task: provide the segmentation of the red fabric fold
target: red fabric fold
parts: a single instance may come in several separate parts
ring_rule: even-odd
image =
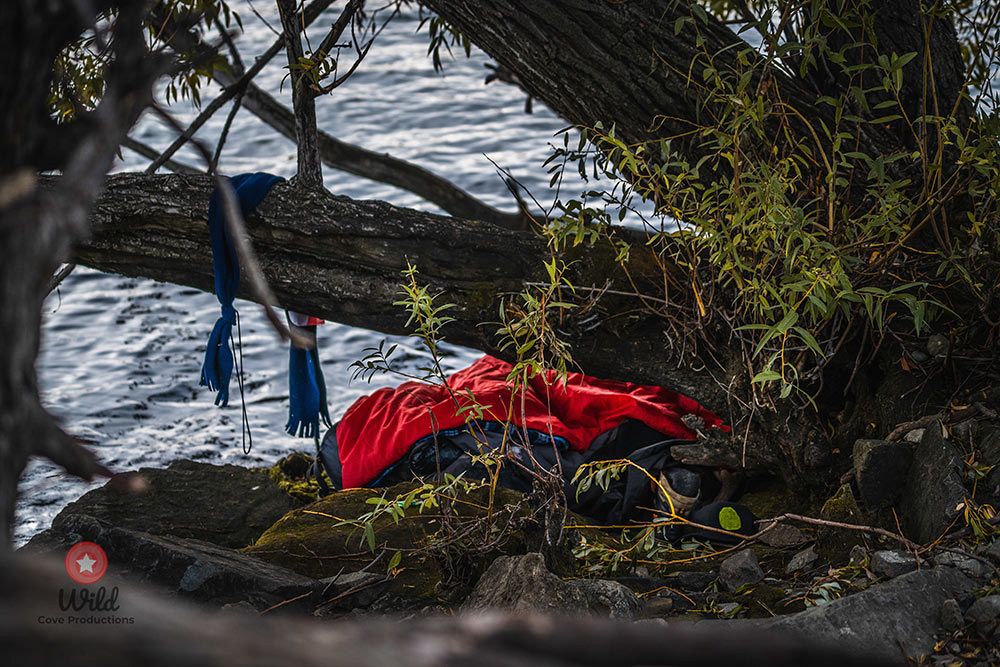
[[[345,413],[336,430],[344,488],[363,487],[405,455],[416,441],[433,433],[462,426],[472,419],[506,422],[562,437],[577,451],[586,450],[597,436],[618,426],[627,419],[637,419],[669,438],[693,441],[697,435],[682,422],[683,415],[692,414],[702,417],[707,429],[720,428],[728,431],[720,418],[693,399],[665,388],[597,378],[579,373],[569,373],[565,385],[557,381],[554,371],[531,379],[526,390],[512,397],[512,387],[507,378],[512,369],[511,364],[487,355],[449,378],[449,388],[408,381],[394,388],[383,388],[356,401]],[[463,409],[478,403],[486,408],[482,415]]]

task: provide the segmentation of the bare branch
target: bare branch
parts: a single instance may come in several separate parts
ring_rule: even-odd
[[[162,154],[152,147],[137,140],[132,137],[126,137],[121,145],[151,160],[157,160]],[[172,159],[168,159],[162,165],[175,173],[197,174],[202,172],[195,168]]]
[[[48,292],[50,294],[61,285],[61,284],[75,269],[77,265],[73,263],[68,263],[63,266],[60,269],[51,279]]]
[[[298,184],[304,187],[316,189],[323,187],[322,172],[322,164],[319,154],[315,106],[315,98],[307,84],[308,78],[300,67],[304,57],[303,47],[299,31],[304,28],[304,22],[296,10],[297,0],[276,0],[282,25],[289,72],[291,78],[298,164],[296,180]]]
[[[416,164],[345,142],[321,130],[318,135],[321,158],[325,165],[364,178],[388,184],[409,191],[440,207],[449,214],[459,217],[487,221],[511,229],[526,229],[530,218],[520,212],[505,212],[493,207],[464,191],[448,180]],[[247,85],[242,106],[293,142],[296,138],[294,114],[283,104],[251,82]],[[198,35],[188,30],[176,30],[169,36],[169,44],[176,52],[189,52],[210,48],[200,43]],[[237,83],[237,77],[229,68],[214,68],[212,75],[217,83],[227,88]],[[317,0],[307,6],[303,14],[303,20],[307,27],[332,0]]]
[[[342,12],[332,25],[330,30],[316,49],[316,53],[328,54],[335,45],[353,19],[357,12],[363,6],[363,0],[350,0]]]
[[[174,153],[191,140],[197,131],[220,109],[232,99],[245,90],[247,85],[268,63],[281,49],[283,44],[283,39],[279,39],[260,56],[255,63],[208,105],[199,114],[170,146],[155,160],[146,168],[146,173],[153,173],[169,159]]]
[[[228,137],[233,122],[240,109],[242,108],[243,90],[236,97],[231,108],[217,142],[216,147],[209,169],[209,173],[216,173],[220,157]]]
[[[835,643],[792,631],[764,628],[737,621],[642,623],[591,618],[557,618],[528,614],[447,615],[418,617],[403,623],[391,618],[371,618],[331,623],[316,623],[270,615],[222,613],[200,609],[135,585],[114,581],[126,590],[130,607],[141,611],[141,622],[120,625],[72,623],[46,626],[45,641],[39,641],[38,618],[48,615],[66,576],[61,562],[22,554],[0,562],[0,585],[6,593],[0,600],[0,635],[9,663],[34,667],[53,664],[53,656],[72,656],[71,665],[101,664],[105,667],[161,666],[186,667],[223,664],[259,667],[291,663],[303,667],[327,667],[336,655],[336,663],[361,667],[457,667],[461,666],[506,667],[529,665],[533,667],[671,665],[675,667],[702,667],[736,665],[743,667],[880,667],[900,663],[900,657],[873,650],[864,637],[848,636]],[[372,650],[372,637],[379,637],[377,650]]]

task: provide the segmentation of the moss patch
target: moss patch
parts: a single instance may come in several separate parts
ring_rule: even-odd
[[[315,479],[309,474],[315,458],[303,452],[294,452],[279,460],[276,464],[268,469],[268,474],[271,480],[283,491],[291,497],[301,502],[309,503],[319,499],[319,487]]]
[[[780,480],[759,480],[753,483],[750,489],[739,498],[738,502],[749,508],[758,519],[773,518],[789,512],[801,514],[809,514],[809,502],[803,499],[802,495],[792,490]]]
[[[384,498],[394,500],[421,486],[418,482],[408,482],[385,489],[354,489],[339,491],[282,517],[245,551],[264,560],[317,579],[358,571],[370,565],[369,571],[385,572],[395,552],[402,553],[388,592],[401,597],[439,601],[449,588],[468,588],[496,556],[525,553],[529,542],[532,522],[524,498],[515,492],[498,488],[494,500],[493,520],[487,518],[488,489],[476,489],[466,495],[456,495],[449,515],[438,507],[420,512],[415,508],[407,509],[398,522],[387,512],[370,521],[370,531],[356,520],[377,508],[372,499]],[[383,554],[378,562],[371,565],[378,554]],[[455,529],[445,530],[445,522]]]

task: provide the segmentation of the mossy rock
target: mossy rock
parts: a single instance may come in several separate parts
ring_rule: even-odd
[[[370,522],[371,531],[357,521],[377,508],[373,498],[397,499],[422,486],[419,482],[408,482],[385,489],[353,489],[338,491],[305,507],[290,512],[279,520],[244,552],[307,576],[320,579],[358,571],[371,565],[368,571],[384,572],[396,551],[402,554],[388,590],[390,596],[438,602],[453,602],[455,588],[465,593],[497,556],[526,553],[535,531],[526,499],[520,494],[504,489],[495,491],[493,522],[486,521],[489,489],[481,488],[456,496],[448,523],[466,537],[447,539],[443,537],[443,513],[439,507],[421,512],[411,506],[397,522],[387,511]],[[378,563],[372,564],[379,552],[385,554]]]
[[[803,498],[802,494],[790,488],[780,480],[759,480],[752,484],[750,489],[738,498],[738,502],[749,508],[758,519],[764,519],[773,518],[787,513],[810,514],[810,504],[808,500]]]
[[[304,503],[310,503],[316,501],[319,497],[319,486],[316,479],[309,473],[316,458],[303,452],[294,452],[282,458],[273,466],[268,469],[268,475],[277,487],[295,500]]]
[[[823,527],[817,531],[817,553],[822,557],[827,559],[833,564],[847,563],[852,547],[865,543],[862,532],[843,529]],[[859,505],[849,484],[843,484],[836,494],[825,502],[820,513],[820,518],[846,524],[861,525],[866,523],[866,518]]]

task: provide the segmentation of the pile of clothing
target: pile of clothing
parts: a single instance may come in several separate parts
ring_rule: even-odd
[[[569,509],[600,522],[612,525],[649,517],[653,511],[671,509],[694,522],[740,534],[752,534],[755,521],[747,509],[718,496],[723,487],[719,471],[679,465],[670,455],[672,445],[696,442],[698,435],[694,428],[728,431],[721,418],[689,397],[661,387],[602,379],[574,372],[560,378],[553,372],[533,377],[515,389],[509,378],[512,365],[487,355],[439,385],[413,381],[377,391],[356,401],[325,437],[320,448],[320,463],[336,488],[381,487],[416,478],[440,478],[446,473],[484,479],[489,472],[477,457],[485,453],[502,452],[501,486],[528,492],[538,472],[558,471],[563,477]],[[573,479],[582,464],[623,460],[631,461],[606,488],[594,484],[580,493]],[[709,529],[705,537],[726,537]]]

